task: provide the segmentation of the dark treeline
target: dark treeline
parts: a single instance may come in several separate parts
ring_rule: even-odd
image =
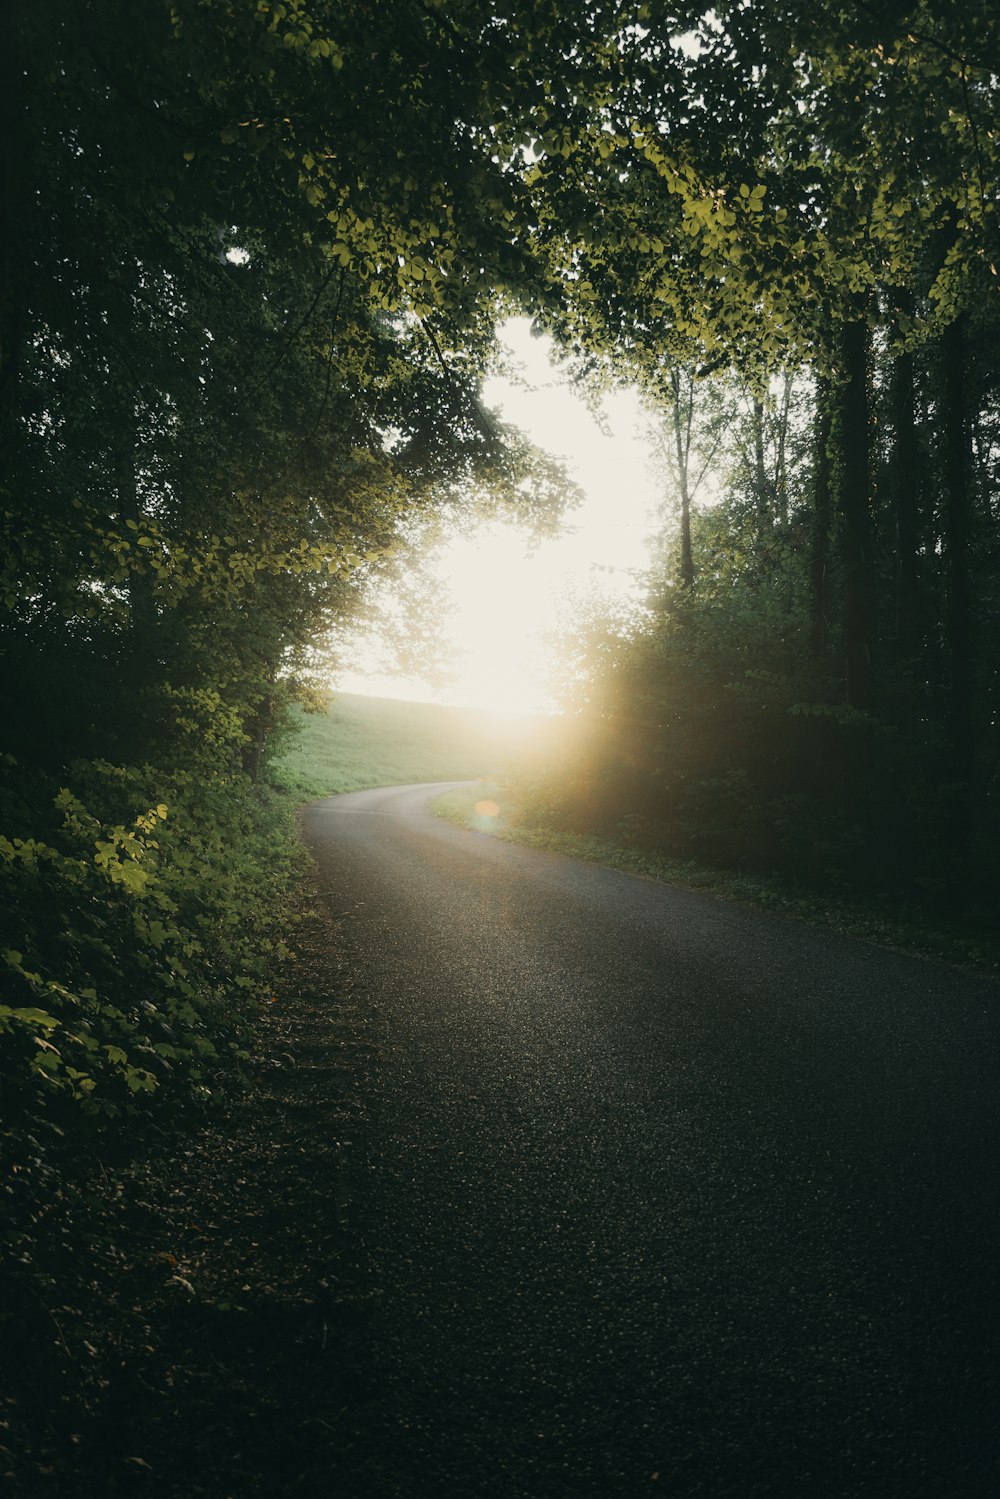
[[[915,350],[899,349],[896,309],[873,297],[867,318],[844,331],[837,367],[779,375],[762,391],[673,367],[653,411],[664,454],[665,525],[639,618],[595,621],[576,640],[576,687],[567,700],[580,740],[571,777],[563,764],[534,772],[517,786],[523,818],[761,875],[781,874],[811,888],[857,899],[878,895],[941,914],[977,911],[987,929],[996,900],[998,639],[997,523],[1000,422],[995,304],[985,301]]]
[[[636,67],[624,67],[589,173],[535,169],[553,180],[551,201],[579,227],[572,248],[552,208],[547,245],[567,274],[567,295],[543,316],[581,376],[637,383],[653,414],[664,466],[667,521],[640,622],[598,622],[577,641],[577,686],[567,698],[587,736],[572,775],[556,764],[518,785],[523,817],[743,870],[794,877],[819,890],[976,912],[988,923],[995,908],[997,811],[998,199],[995,128],[999,28],[987,8],[943,6],[721,8],[672,36],[658,7],[645,6]]]

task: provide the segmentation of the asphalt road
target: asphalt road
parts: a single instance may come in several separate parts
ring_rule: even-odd
[[[378,1047],[366,1163],[355,1211],[381,1290],[370,1331],[370,1397],[349,1470],[331,1481],[344,1499],[609,1499],[767,1496],[974,1499],[1000,1496],[1000,1189],[1000,989],[990,982],[718,900],[458,830],[427,813],[427,786],[345,794],[309,808],[305,830],[371,1009]]]

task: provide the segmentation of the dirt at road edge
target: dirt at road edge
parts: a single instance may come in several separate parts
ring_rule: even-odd
[[[365,1015],[337,947],[333,920],[312,898],[293,937],[295,956],[256,1032],[246,1085],[215,1109],[209,1122],[124,1167],[105,1172],[96,1188],[86,1229],[50,1255],[48,1297],[26,1317],[25,1360],[0,1435],[0,1494],[88,1499],[95,1493],[151,1495],[161,1499],[259,1499],[327,1492],[363,1424],[370,1399],[366,1327],[377,1293],[363,1246],[352,1227],[350,1205],[365,1170],[366,1083],[375,1058]]]

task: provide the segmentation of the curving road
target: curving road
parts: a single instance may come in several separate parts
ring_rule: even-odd
[[[1000,1172],[1000,989],[991,982],[697,894],[464,832],[431,817],[426,785],[341,795],[306,810],[306,833],[370,1005],[378,1046],[365,1174],[354,1210],[382,1291],[371,1327],[371,1395],[348,1469],[334,1483],[342,1499],[629,1499],[640,1496],[826,1499],[993,1499],[1000,1494]]]

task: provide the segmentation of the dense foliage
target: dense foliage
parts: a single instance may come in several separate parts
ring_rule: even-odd
[[[758,872],[778,871],[822,888],[978,910],[987,922],[996,902],[997,681],[998,318],[997,23],[987,8],[933,5],[878,7],[723,6],[689,20],[650,4],[622,34],[619,83],[559,147],[571,171],[547,148],[530,173],[546,195],[545,249],[566,290],[560,308],[542,314],[578,368],[641,385],[661,432],[669,524],[649,576],[645,614],[635,624],[596,623],[578,641],[574,706],[588,732],[574,768],[559,762],[520,783],[523,817]]]
[[[884,305],[866,353],[863,438],[851,423],[850,388],[802,370],[761,392],[728,380],[682,381],[655,401],[655,422],[663,431],[664,528],[641,610],[633,617],[582,622],[566,697],[575,736],[553,764],[536,766],[515,783],[522,820],[766,876],[778,873],[814,890],[969,916],[990,930],[996,898],[997,776],[997,517],[1000,434],[995,334],[987,306],[970,309],[962,331],[962,413],[955,414],[953,331],[908,354],[891,343],[892,312]],[[867,496],[858,518],[849,489],[859,439],[866,444]]]
[[[470,134],[476,79],[451,67],[453,43],[426,8],[183,3],[145,7],[55,1],[0,17],[0,452],[0,693],[5,704],[0,822],[3,1190],[12,1202],[15,1243],[44,1210],[52,1150],[203,1096],[240,1051],[242,1030],[279,956],[296,856],[289,815],[265,783],[293,703],[310,703],[328,677],[329,638],[368,579],[393,565],[426,516],[491,505],[546,524],[568,496],[557,470],[483,408],[478,388],[493,344],[492,300],[511,252],[503,219],[488,206],[505,189],[502,169]]]
[[[333,0],[182,0],[145,7],[50,0],[0,17],[0,518],[0,690],[6,703],[0,868],[4,882],[3,1099],[19,1168],[46,1127],[122,1118],[149,1097],[196,1093],[214,1056],[238,1043],[236,1021],[280,927],[288,854],[260,779],[291,702],[310,698],[327,634],[422,516],[458,514],[473,495],[544,521],[566,498],[557,474],[483,408],[479,392],[500,310],[527,306],[585,372],[640,383],[663,426],[680,526],[653,569],[642,628],[586,641],[579,660],[596,736],[578,780],[538,791],[549,819],[619,829],[690,853],[857,887],[988,892],[996,812],[997,263],[997,22],[987,1],[694,7],[597,0],[570,16],[555,0],[506,7],[422,0],[346,6]],[[722,503],[704,507],[703,459],[712,465]]]

